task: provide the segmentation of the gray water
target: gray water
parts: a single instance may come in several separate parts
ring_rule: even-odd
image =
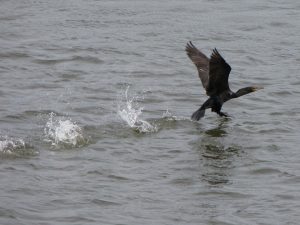
[[[185,1],[174,0],[164,1],[102,0],[74,1],[30,1],[2,0],[0,10],[0,192],[0,225],[54,225],[111,224],[117,225],[168,224],[251,225],[255,224],[282,225],[300,224],[300,142],[299,137],[300,115],[300,83],[299,79],[300,61],[300,2],[296,0],[278,1],[221,1],[217,0]],[[222,118],[208,111],[204,118],[198,122],[191,121],[190,116],[207,98],[197,75],[196,69],[186,55],[184,49],[187,41],[191,41],[208,55],[215,46],[231,66],[230,86],[233,91],[245,86],[254,85],[264,86],[262,90],[225,103],[223,109],[231,118]]]

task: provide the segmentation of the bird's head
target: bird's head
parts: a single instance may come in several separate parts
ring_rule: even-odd
[[[261,86],[253,86],[251,87],[250,87],[252,92],[254,92],[258,90],[265,88]]]
[[[252,92],[254,92],[258,90],[263,89],[263,87],[257,86],[250,86],[252,87],[247,87],[239,89],[234,95],[235,98],[248,94]]]

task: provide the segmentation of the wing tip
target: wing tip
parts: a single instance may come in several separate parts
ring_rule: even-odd
[[[215,47],[212,52],[212,53],[211,57],[215,57],[213,56],[217,57],[221,56],[216,47]]]
[[[190,50],[195,48],[195,47],[191,41],[188,41],[186,45],[186,49],[185,47],[186,52],[189,52]]]

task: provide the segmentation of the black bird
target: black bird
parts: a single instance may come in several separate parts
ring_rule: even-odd
[[[209,97],[199,109],[192,114],[191,118],[197,121],[201,119],[204,115],[206,109],[211,108],[211,111],[216,113],[221,116],[229,116],[221,111],[222,105],[227,101],[233,98],[237,98],[246,94],[253,92],[257,90],[262,89],[262,87],[248,87],[242,88],[235,92],[231,91],[229,87],[228,80],[229,75],[231,68],[229,64],[225,61],[216,48],[213,51],[210,59],[207,57],[192,44],[192,42],[188,42],[186,46],[186,52],[188,56],[197,67],[199,77],[206,92]]]

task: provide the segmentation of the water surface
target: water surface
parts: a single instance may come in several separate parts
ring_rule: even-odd
[[[300,101],[300,84],[299,80],[300,46],[299,42],[300,28],[300,4],[297,0],[281,1],[184,1],[175,0],[165,1],[95,1],[3,1],[0,10],[0,121],[0,224],[6,225],[41,224],[71,225],[94,224],[135,225],[146,224],[212,224],[216,225],[265,224],[298,224],[300,208],[300,155],[299,151]],[[263,90],[226,103],[222,109],[232,117],[223,119],[209,111],[200,122],[192,122],[189,117],[207,98],[197,76],[196,70],[184,52],[185,44],[190,40],[208,55],[215,46],[232,67],[230,85],[232,90],[251,85],[265,86]]]

